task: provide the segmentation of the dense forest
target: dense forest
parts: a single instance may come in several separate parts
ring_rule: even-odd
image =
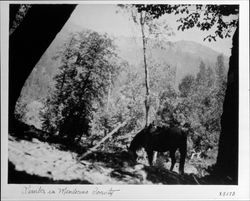
[[[181,183],[204,183],[212,181],[201,179],[211,174],[215,165],[219,149],[219,141],[222,128],[221,119],[225,94],[227,88],[228,58],[224,55],[192,42],[183,41],[177,43],[167,42],[160,36],[173,34],[171,29],[164,24],[158,23],[157,19],[165,13],[178,11],[179,6],[172,8],[162,7],[163,11],[154,10],[154,7],[120,6],[123,11],[131,12],[132,20],[137,24],[141,31],[141,38],[136,38],[143,44],[129,50],[129,39],[125,39],[126,46],[120,51],[117,41],[121,42],[121,38],[117,38],[88,29],[67,33],[63,40],[59,40],[58,44],[47,50],[26,81],[15,107],[15,119],[28,125],[24,134],[12,134],[24,140],[30,140],[34,137],[43,142],[55,144],[58,149],[75,153],[82,159],[93,161],[101,161],[114,167],[110,158],[122,163],[131,160],[127,150],[132,140],[139,131],[151,124],[158,127],[187,129],[187,151],[185,171],[188,175],[179,178],[169,172],[165,172],[169,167],[168,152],[159,157],[153,169],[148,168],[147,156],[142,150],[137,160],[153,179],[146,179],[157,183],[170,183],[176,183],[172,179]],[[218,36],[223,38],[221,29],[235,28],[234,20],[218,30]],[[134,51],[139,53],[140,57],[135,63],[130,52]],[[159,180],[161,174],[167,174],[165,179]],[[188,8],[184,6],[180,12],[187,12]],[[181,18],[184,25],[181,29],[185,30],[185,18]],[[218,182],[232,182],[232,177],[227,181],[216,181]],[[192,46],[194,53],[187,52]],[[215,12],[215,7],[206,7]],[[201,23],[200,27],[209,26]],[[215,39],[211,35],[208,40]],[[16,141],[11,137],[11,143]],[[201,7],[197,6],[197,13]],[[156,173],[157,168],[162,171]],[[218,24],[222,23],[220,17]],[[179,157],[177,152],[177,163]]]
[[[37,106],[41,111],[38,117],[42,123],[41,128],[52,135],[58,135],[67,139],[65,142],[76,142],[94,145],[93,140],[99,140],[125,120],[129,120],[129,123],[109,142],[110,146],[114,146],[117,142],[117,148],[126,146],[129,141],[138,130],[142,129],[145,124],[144,98],[145,90],[144,83],[143,66],[131,66],[125,61],[120,59],[115,53],[115,48],[110,37],[91,31],[85,31],[72,35],[58,54],[55,60],[60,60],[60,65],[51,85],[49,96],[37,101],[30,106],[33,110]],[[220,129],[220,119],[226,84],[226,69],[223,55],[218,55],[217,60],[213,66],[207,66],[202,60],[197,68],[200,70],[194,75],[188,74],[183,77],[176,88],[175,85],[176,69],[168,64],[158,61],[150,60],[149,65],[149,73],[150,103],[149,116],[150,122],[160,126],[182,126],[188,122],[193,133],[189,135],[190,139],[190,149],[200,150],[205,151],[209,147],[217,148]],[[25,119],[25,112],[29,112],[22,101],[17,106],[17,114]],[[35,90],[39,89],[39,84],[42,88],[44,86],[36,80],[37,84]],[[33,91],[32,86],[27,86],[28,90]],[[124,140],[119,142],[120,137]],[[42,79],[40,75],[37,79]],[[82,142],[81,138],[85,138]]]

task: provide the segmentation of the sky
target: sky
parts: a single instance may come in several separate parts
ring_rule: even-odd
[[[83,5],[78,5],[68,21],[68,23],[74,24],[79,28],[86,28],[97,31],[101,33],[106,33],[116,37],[120,36],[131,37],[140,37],[141,35],[140,31],[133,21],[131,19],[129,13],[123,12],[115,5],[109,4],[81,4]],[[175,31],[175,35],[168,38],[166,40],[173,41],[185,40],[198,42],[211,48],[214,50],[229,56],[231,55],[232,38],[222,39],[218,38],[216,42],[203,41],[204,38],[212,32],[204,32],[194,28],[189,30],[181,31],[177,31],[178,22],[176,22],[177,16],[173,15],[164,15],[161,19],[165,19],[168,24]]]

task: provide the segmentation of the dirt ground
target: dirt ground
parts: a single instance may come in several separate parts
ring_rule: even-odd
[[[166,161],[163,157],[159,157],[154,166],[149,166],[143,161],[132,165],[130,160],[125,153],[115,153],[95,152],[82,161],[77,160],[78,156],[76,153],[69,151],[64,151],[60,149],[59,145],[42,142],[34,138],[30,141],[26,140],[18,140],[14,137],[10,136],[9,139],[8,149],[9,165],[9,183],[50,183],[101,184],[202,184],[202,180],[200,178],[207,174],[203,168],[213,162],[211,161],[205,165],[200,161],[201,165],[199,165],[198,161],[187,160],[185,166],[185,175],[178,175],[178,164],[177,162],[173,171],[169,171],[170,165],[170,161]]]

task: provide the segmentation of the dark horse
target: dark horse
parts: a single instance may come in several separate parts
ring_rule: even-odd
[[[153,159],[153,155],[154,151],[161,152],[171,151],[170,152],[171,162],[171,166],[170,170],[172,171],[176,162],[175,153],[178,148],[181,156],[180,159],[179,173],[182,174],[184,173],[184,167],[187,149],[187,134],[182,129],[175,127],[171,128],[163,127],[153,127],[151,123],[148,127],[146,127],[137,134],[132,141],[130,145],[129,150],[133,153],[134,157],[138,158],[137,157],[136,151],[142,148],[143,147],[147,153],[148,157],[149,164],[152,165]]]

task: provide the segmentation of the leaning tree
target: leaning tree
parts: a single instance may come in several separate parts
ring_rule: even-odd
[[[10,4],[10,13],[9,36],[9,128],[10,132],[15,131],[20,122],[17,121],[14,114],[16,102],[21,93],[22,88],[29,75],[40,58],[54,39],[55,37],[60,31],[70,16],[76,5],[63,4],[45,5],[47,4],[37,5],[28,5],[24,6],[20,4]]]

